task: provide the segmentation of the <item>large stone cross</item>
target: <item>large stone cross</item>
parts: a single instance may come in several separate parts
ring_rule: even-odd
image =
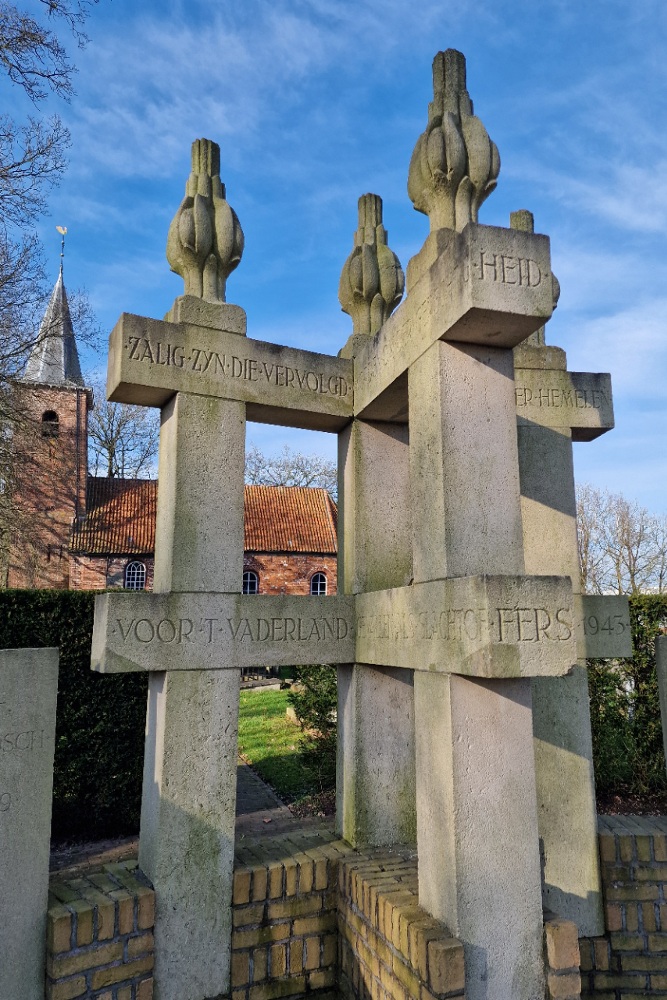
[[[93,655],[95,669],[151,671],[139,862],[157,887],[156,978],[158,1000],[202,1000],[228,991],[237,704],[240,667],[254,664],[339,663],[338,826],[351,843],[389,843],[418,838],[420,902],[464,941],[467,995],[473,1000],[534,1000],[543,994],[540,836],[548,866],[560,845],[539,820],[549,780],[536,775],[533,751],[533,686],[569,680],[583,656],[622,655],[630,632],[626,605],[602,606],[578,595],[570,534],[565,561],[548,546],[559,545],[562,514],[573,528],[571,497],[540,463],[549,462],[551,433],[569,440],[574,426],[591,437],[610,424],[611,395],[607,376],[576,376],[557,364],[515,364],[513,350],[543,326],[553,311],[555,287],[547,238],[529,231],[478,225],[476,211],[495,185],[499,158],[467,95],[463,57],[453,51],[436,56],[429,123],[412,156],[409,189],[416,208],[429,213],[433,232],[407,269],[408,299],[390,316],[404,286],[399,264],[388,247],[378,198],[363,196],[355,245],[341,279],[341,300],[355,320],[355,331],[338,359],[247,339],[243,310],[220,301],[227,274],[240,256],[239,228],[217,176],[217,153],[196,143],[186,197],[170,232],[170,261],[196,293],[177,300],[165,322],[124,315],[110,337],[108,398],[162,408],[154,595],[107,594],[97,599]],[[339,432],[340,520],[340,597],[244,597],[238,593],[243,553],[243,448],[245,418]],[[531,512],[533,502],[555,512],[546,532]],[[535,448],[521,428],[541,428]],[[539,556],[539,531],[550,543]]]

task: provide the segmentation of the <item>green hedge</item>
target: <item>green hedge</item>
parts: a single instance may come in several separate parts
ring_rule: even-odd
[[[640,796],[667,794],[667,780],[654,656],[654,640],[667,623],[667,594],[655,595],[635,595],[630,598],[631,618],[635,653],[632,659],[616,661],[589,660],[589,675],[593,745],[597,791],[600,796],[620,795]]]
[[[60,659],[54,778],[53,833],[54,841],[91,839],[137,832],[139,827],[147,680],[145,674],[99,675],[90,670],[90,648],[92,632],[94,593],[84,592],[35,590],[0,591],[0,648],[41,647],[60,647]]]

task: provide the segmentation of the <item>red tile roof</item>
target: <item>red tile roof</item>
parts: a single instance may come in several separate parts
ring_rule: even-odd
[[[153,480],[112,479],[104,477],[88,477],[86,502],[87,516],[83,521],[73,527],[70,551],[92,555],[129,554],[151,554],[155,549],[155,523],[157,500],[157,482]]]
[[[245,551],[333,554],[337,553],[337,507],[325,489],[304,487],[245,486],[244,502]],[[155,521],[157,501],[157,481],[113,479],[89,476],[87,486],[87,517],[72,528],[71,551],[90,555],[151,554],[155,546]]]
[[[337,507],[325,489],[304,487],[258,486],[245,486],[244,516],[245,534],[244,543],[246,551],[267,552],[290,552],[332,554],[337,553]]]

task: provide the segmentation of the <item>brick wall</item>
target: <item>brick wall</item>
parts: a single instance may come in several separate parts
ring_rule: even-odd
[[[129,562],[138,561],[143,563],[146,567],[146,590],[152,590],[153,584],[154,558],[150,556],[105,556],[71,555],[70,560],[70,588],[74,590],[96,590],[118,588],[123,588],[125,568]]]
[[[544,955],[546,986],[546,1000],[579,1000],[581,993],[580,957],[577,926],[574,922],[562,919],[546,911],[544,917]]]
[[[343,859],[339,867],[339,926],[340,960],[339,985],[343,997],[378,1000],[431,1000],[435,997],[464,997],[464,965],[463,944],[451,936],[443,924],[435,920],[419,907],[417,893],[417,861],[414,851],[399,852],[393,849],[376,851]]]
[[[295,1000],[317,993],[320,1000],[424,1000],[453,1000],[464,996],[464,946],[418,905],[416,851],[396,848],[355,851],[323,825],[309,830],[297,830],[274,839],[254,836],[237,842],[233,892],[233,928],[231,962],[231,1000]],[[46,1000],[152,1000],[154,893],[134,861],[104,865],[102,870],[75,878],[59,875],[52,877],[48,918]],[[545,921],[546,1000],[579,1000],[579,952],[575,925],[547,914]],[[584,950],[601,952],[601,940],[582,943]],[[616,993],[607,991],[603,997],[616,1000]],[[629,1000],[640,994],[620,993]]]
[[[594,997],[598,1000],[636,1000],[640,997],[667,997],[667,819],[660,817],[600,817],[600,848],[605,914],[606,936],[598,938],[581,940],[582,997]]]
[[[153,993],[153,955],[154,893],[133,861],[122,864],[105,865],[102,871],[77,878],[53,877],[51,881],[47,929],[46,1000],[151,1000]]]
[[[313,575],[319,571],[327,576],[327,594],[337,593],[337,558],[335,554],[325,556],[317,554],[263,553],[245,553],[243,571],[251,570],[259,575],[259,594],[310,594],[310,582]]]
[[[231,970],[232,1000],[273,1000],[280,997],[299,997],[317,990],[336,998],[337,968],[337,885],[339,860],[351,849],[342,842],[296,832],[289,836],[242,846],[237,851],[233,896],[233,928]]]
[[[89,397],[84,389],[24,385],[17,382],[14,388],[17,406],[24,416],[17,425],[13,440],[15,458],[12,483],[13,527],[10,548],[7,586],[12,587],[38,587],[67,588],[69,584],[68,542],[73,518],[84,511],[87,467],[87,420]],[[43,434],[44,430],[56,430],[54,423],[43,424],[42,417],[47,410],[57,414],[57,434]]]

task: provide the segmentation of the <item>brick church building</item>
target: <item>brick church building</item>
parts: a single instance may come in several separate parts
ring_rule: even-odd
[[[152,589],[158,482],[88,476],[88,416],[94,404],[92,390],[84,384],[61,268],[23,376],[14,383],[15,408],[21,415],[13,434],[14,468],[12,487],[12,522],[4,585],[11,588],[100,589],[111,588]],[[245,486],[245,550],[243,567],[239,566],[239,589],[251,594],[312,594],[336,593],[337,578],[337,508],[325,489],[298,487]]]

